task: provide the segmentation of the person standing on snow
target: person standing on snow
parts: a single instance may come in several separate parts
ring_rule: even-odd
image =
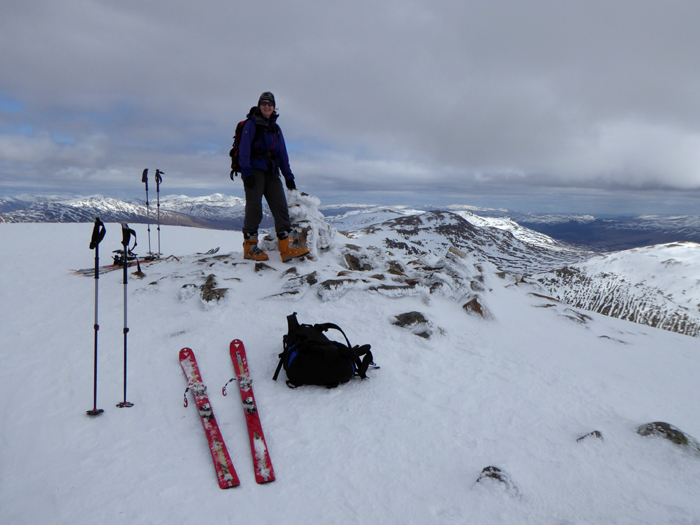
[[[277,123],[278,114],[275,110],[275,98],[271,92],[264,92],[260,97],[257,106],[251,108],[242,131],[239,152],[240,165],[246,200],[243,231],[244,237],[244,258],[259,261],[268,260],[268,256],[258,246],[258,228],[263,216],[262,207],[262,197],[264,196],[272,214],[278,239],[278,246],[282,260],[286,262],[296,257],[301,257],[309,253],[308,249],[301,247],[294,241],[285,192],[280,177],[280,170],[284,178],[287,189],[296,190],[294,176],[290,168],[284,137]]]

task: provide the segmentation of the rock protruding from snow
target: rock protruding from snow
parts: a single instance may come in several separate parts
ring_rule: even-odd
[[[593,439],[597,439],[603,441],[603,436],[601,432],[597,430],[594,430],[577,438],[576,442],[581,442],[587,440]]]
[[[686,447],[695,454],[700,454],[700,445],[696,439],[670,424],[665,422],[652,422],[638,427],[637,433],[642,436],[658,436],[668,440],[680,446]]]
[[[477,295],[472,297],[463,305],[463,309],[470,314],[475,315],[481,317],[485,319],[492,319],[493,317],[491,313],[485,305],[484,300]]]
[[[204,284],[200,286],[201,296],[202,301],[206,304],[207,303],[217,302],[225,297],[228,288],[218,288],[215,275],[211,274],[206,277]]]
[[[502,487],[510,496],[519,496],[520,494],[519,490],[512,480],[508,473],[495,466],[488,466],[483,469],[476,483],[484,485],[493,485]]]
[[[410,330],[414,334],[420,337],[428,339],[432,334],[431,324],[425,316],[425,315],[420,312],[414,311],[405,313],[394,316],[396,320],[391,324]]]

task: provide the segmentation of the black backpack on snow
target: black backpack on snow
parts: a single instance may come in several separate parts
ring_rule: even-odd
[[[293,388],[303,385],[319,385],[333,388],[357,375],[364,379],[369,366],[374,364],[369,344],[353,347],[340,327],[332,323],[310,325],[297,323],[296,312],[287,317],[288,325],[288,332],[283,338],[283,353],[279,354],[280,360],[272,380],[276,380],[283,366],[288,377],[287,385]],[[328,339],[323,333],[329,329],[336,329],[342,333],[348,345]]]

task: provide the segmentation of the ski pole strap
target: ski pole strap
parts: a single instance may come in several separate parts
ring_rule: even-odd
[[[222,395],[225,396],[227,395],[226,389],[228,385],[229,384],[235,380],[237,378],[231,378],[224,386],[222,389]]]
[[[99,217],[96,217],[94,226],[92,234],[92,238],[90,244],[90,249],[95,249],[103,239],[106,233],[106,229]]]
[[[158,169],[157,168],[155,176],[155,180],[157,185],[157,191],[159,191],[159,184],[162,183],[162,176],[160,176],[164,173]]]

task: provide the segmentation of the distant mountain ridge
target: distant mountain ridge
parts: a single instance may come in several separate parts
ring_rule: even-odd
[[[525,213],[502,209],[482,208],[467,205],[427,206],[418,209],[408,206],[389,206],[358,204],[320,206],[320,211],[327,217],[332,217],[342,228],[342,221],[355,215],[383,213],[395,217],[413,212],[445,210],[460,214],[465,213],[484,220],[497,219],[504,221],[499,224],[506,229],[525,228],[568,243],[603,252],[674,242],[700,242],[700,216],[665,216],[647,215],[619,218],[601,218],[583,214],[547,214]],[[147,209],[145,200],[137,199],[125,201],[97,195],[88,197],[74,196],[41,196],[21,195],[0,199],[0,222],[92,222],[97,214],[106,222],[133,222],[138,223],[155,222],[157,210],[156,199],[151,198]],[[241,229],[243,222],[245,203],[241,198],[219,194],[203,197],[190,197],[183,195],[167,195],[160,198],[161,224],[192,226],[216,229]],[[269,227],[273,221],[265,208],[262,227]],[[510,226],[504,226],[509,220]]]
[[[587,214],[542,214],[521,212],[503,209],[483,208],[466,205],[450,205],[442,207],[428,206],[420,208],[425,211],[445,210],[457,213],[467,213],[486,218],[510,220],[520,226],[568,243],[603,252],[624,250],[638,247],[676,242],[693,242],[700,243],[700,216],[671,216],[645,215],[611,218],[602,218]],[[380,210],[402,213],[415,208],[408,206],[389,206],[354,204],[332,205],[322,207],[323,214],[350,216],[354,214]]]
[[[509,218],[522,226],[539,232],[556,239],[602,251],[616,251],[651,245],[675,242],[693,242],[700,243],[700,216],[676,216],[642,215],[612,218],[602,218],[584,214],[542,214],[515,212],[504,210],[483,209],[473,212],[485,217]],[[447,208],[453,210],[461,208],[461,206],[452,206]]]
[[[0,199],[0,223],[41,222],[92,222],[97,215],[104,222],[156,223],[159,215],[161,224],[167,225],[188,226],[215,229],[241,229],[243,222],[246,201],[240,198],[218,194],[205,197],[192,197],[172,195],[161,197],[159,207],[156,199],[149,199],[148,207],[145,200],[124,201],[98,195],[86,197],[74,196],[22,196]],[[265,217],[263,227],[270,223],[269,217]]]

